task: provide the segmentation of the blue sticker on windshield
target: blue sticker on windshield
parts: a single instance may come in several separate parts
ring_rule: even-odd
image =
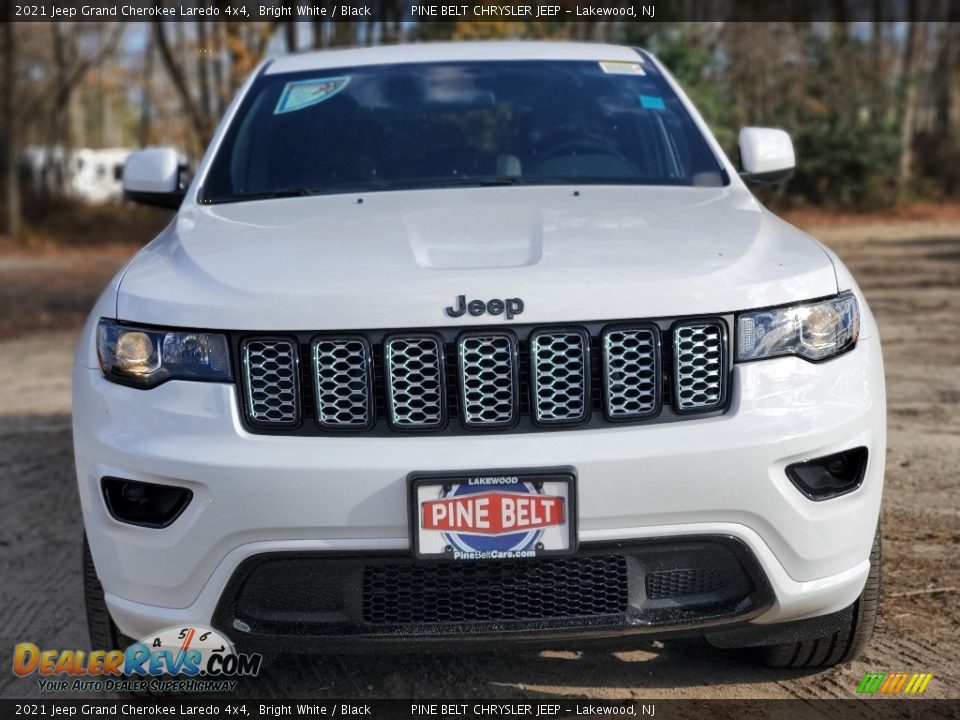
[[[344,77],[324,78],[289,82],[285,85],[273,114],[279,114],[296,111],[330,99],[346,87],[350,81],[349,75]]]
[[[663,98],[659,96],[640,95],[639,98],[641,105],[644,109],[665,110],[665,104]]]

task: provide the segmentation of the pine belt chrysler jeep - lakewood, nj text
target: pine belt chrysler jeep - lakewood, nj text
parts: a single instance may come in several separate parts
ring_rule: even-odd
[[[76,464],[85,525],[87,601],[94,647],[111,647],[176,626],[206,625],[248,648],[322,651],[476,647],[510,640],[542,647],[680,633],[701,635],[720,647],[756,647],[774,665],[828,665],[852,658],[871,636],[879,586],[878,519],[884,472],[886,402],[877,326],[852,276],[831,251],[762,208],[746,186],[786,178],[795,163],[792,142],[782,130],[749,127],[740,132],[738,165],[728,159],[687,97],[653,55],[628,47],[556,43],[461,43],[331,51],[265,61],[238,93],[188,187],[176,152],[152,148],[132,155],[124,170],[125,192],[134,200],[180,208],[169,226],[120,271],[96,304],[78,345],[73,382]]]

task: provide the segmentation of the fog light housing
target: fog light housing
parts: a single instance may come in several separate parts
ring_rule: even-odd
[[[809,499],[817,501],[833,498],[853,491],[861,485],[867,467],[868,451],[865,446],[852,449],[807,461],[791,464],[786,469],[787,476],[800,491]]]
[[[104,499],[110,515],[119,522],[150,528],[165,528],[172,524],[180,515],[192,499],[192,491],[185,488],[108,477],[104,477],[101,482]]]

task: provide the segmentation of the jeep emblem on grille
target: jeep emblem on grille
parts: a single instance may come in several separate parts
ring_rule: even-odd
[[[492,315],[498,315],[505,314],[506,319],[510,320],[516,315],[522,314],[524,307],[524,301],[519,298],[493,299],[486,302],[479,300],[472,300],[467,302],[464,295],[459,295],[454,305],[445,308],[445,313],[450,317],[460,317],[467,313],[473,316],[478,316],[488,313]]]

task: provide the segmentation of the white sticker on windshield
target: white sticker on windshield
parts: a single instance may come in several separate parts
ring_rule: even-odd
[[[642,76],[646,74],[641,64],[637,63],[622,61],[600,61],[599,64],[604,73],[611,74],[634,75]]]
[[[324,78],[289,82],[285,85],[273,114],[279,114],[296,111],[325,101],[334,96],[346,87],[350,81],[349,75],[344,77]]]

